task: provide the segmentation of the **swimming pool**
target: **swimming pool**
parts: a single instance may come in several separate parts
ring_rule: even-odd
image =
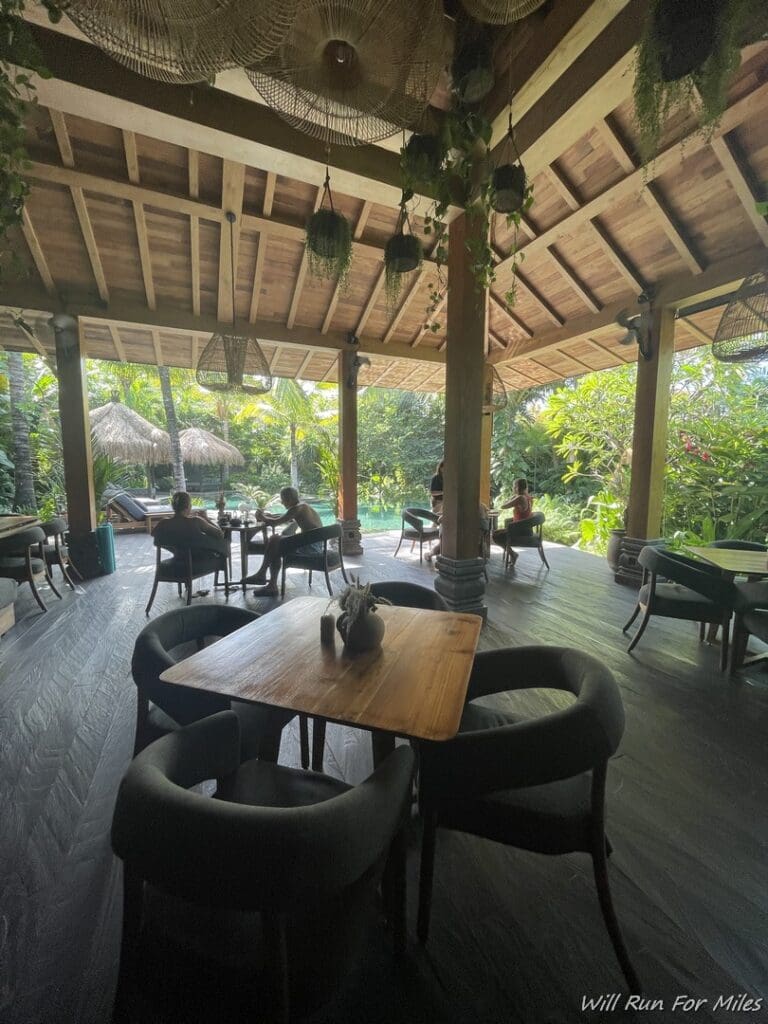
[[[361,523],[361,532],[368,533],[400,529],[402,508],[408,506],[429,507],[427,499],[422,495],[404,502],[402,506],[390,506],[362,503],[358,505],[358,517]],[[335,518],[330,504],[326,501],[309,499],[309,503],[316,509],[325,525],[333,523]],[[228,510],[236,510],[244,500],[240,495],[230,494],[226,496]],[[203,495],[204,507],[211,510],[215,509],[216,495]],[[271,511],[280,509],[277,502],[269,506]]]

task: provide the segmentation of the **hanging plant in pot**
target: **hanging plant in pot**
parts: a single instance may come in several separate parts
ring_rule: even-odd
[[[461,102],[472,105],[480,102],[486,97],[493,87],[495,79],[491,41],[486,28],[464,17],[460,17],[457,21],[455,54],[451,67],[452,87]]]
[[[343,640],[347,652],[354,654],[372,650],[380,646],[385,630],[384,620],[375,614],[377,605],[390,603],[385,599],[376,597],[371,591],[371,585],[361,583],[352,576],[352,582],[342,593],[338,599],[342,614],[338,618],[336,626]]]
[[[407,207],[408,200],[412,198],[412,192],[405,190],[400,205],[400,211],[395,232],[386,243],[384,255],[385,273],[385,290],[388,307],[394,306],[400,294],[405,275],[414,271],[423,263],[423,248],[420,239],[412,233]]]
[[[653,0],[636,57],[634,90],[635,117],[639,133],[638,145],[643,163],[651,161],[658,151],[664,123],[676,108],[690,109],[692,105],[700,108],[700,128],[708,138],[715,129],[726,105],[728,84],[740,61],[740,46],[748,33],[746,27],[749,20],[750,0]]]
[[[352,233],[350,225],[346,218],[334,209],[329,177],[327,171],[324,186],[324,192],[320,207],[309,219],[307,224],[305,245],[308,258],[308,266],[310,273],[314,276],[326,278],[337,278],[345,287],[351,263],[352,249]]]
[[[437,134],[430,133],[416,134],[412,135],[401,151],[401,173],[406,189],[413,191],[430,191],[435,180],[438,176],[445,156],[445,149],[442,141]]]

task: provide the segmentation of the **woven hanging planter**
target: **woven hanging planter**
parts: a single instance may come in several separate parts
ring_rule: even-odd
[[[266,57],[278,46],[293,22],[298,0],[259,0],[258,4],[237,0],[67,0],[66,13],[85,35],[117,61],[150,78],[177,84],[210,80],[220,71],[249,64]]]
[[[544,4],[545,0],[461,0],[465,10],[474,18],[480,22],[505,25],[521,19],[529,15]]]
[[[491,377],[486,387],[486,393],[484,399],[483,411],[487,413],[501,411],[507,406],[508,402],[507,394],[505,386],[496,368],[491,366]]]
[[[433,0],[299,0],[294,23],[281,44],[270,57],[245,70],[265,102],[295,128],[332,144],[352,145],[376,142],[417,123],[429,102],[445,62],[447,40],[442,2]]]
[[[323,278],[336,278],[345,287],[351,263],[352,251],[352,233],[350,224],[345,217],[334,209],[328,169],[326,175],[321,206],[309,219],[307,224],[305,245],[308,258],[308,268],[312,276]]]
[[[411,228],[404,196],[401,206],[395,232],[387,241],[384,254],[385,274],[385,290],[388,307],[393,307],[399,297],[405,275],[418,269],[423,260],[423,247],[419,238],[411,233]],[[404,232],[407,226],[408,233]]]
[[[236,329],[235,306],[235,282],[236,272],[234,248],[234,231],[235,213],[228,212],[226,217],[230,225],[230,237],[232,277],[232,329],[214,333],[199,358],[195,376],[199,385],[209,391],[238,393],[252,395],[264,394],[271,390],[273,381],[269,366],[257,339],[239,334]]]
[[[768,356],[768,269],[746,279],[734,297],[725,308],[714,338],[712,350],[714,358],[724,362],[744,362],[762,359]]]

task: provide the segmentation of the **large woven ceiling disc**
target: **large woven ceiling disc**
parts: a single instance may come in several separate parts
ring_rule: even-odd
[[[462,0],[462,4],[468,13],[479,22],[497,24],[508,24],[526,17],[542,6],[545,0]]]

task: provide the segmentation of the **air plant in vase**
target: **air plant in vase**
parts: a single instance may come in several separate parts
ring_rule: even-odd
[[[404,275],[412,272],[422,265],[423,257],[423,248],[420,239],[412,233],[407,207],[407,203],[414,193],[407,189],[402,195],[399,214],[395,232],[387,241],[384,254],[385,272],[385,291],[388,308],[394,307],[400,294]]]
[[[676,108],[699,107],[700,127],[708,138],[714,131],[725,108],[729,81],[740,63],[740,49],[750,17],[751,0],[653,0],[639,47],[636,60],[634,90],[635,117],[639,133],[639,152],[644,163],[651,161],[658,151],[664,122]]]
[[[372,593],[371,584],[363,584],[353,576],[350,585],[339,595],[338,602],[342,613],[337,620],[336,627],[344,642],[346,649],[351,653],[360,653],[374,649],[380,645],[385,629],[384,621],[375,614],[377,605],[391,603],[385,599],[378,597]]]
[[[351,263],[352,251],[352,231],[349,223],[343,215],[335,211],[328,172],[326,172],[323,197],[320,206],[307,223],[305,244],[309,271],[313,276],[338,279],[345,287]],[[324,206],[327,199],[328,207]]]

